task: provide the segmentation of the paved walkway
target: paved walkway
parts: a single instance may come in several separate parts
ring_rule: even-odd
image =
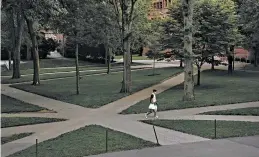
[[[103,154],[99,155],[91,156],[92,157],[161,157],[216,157],[259,157],[259,136],[253,136],[255,137],[250,137],[234,138],[218,140],[214,140],[199,142],[184,144],[173,145],[169,146],[165,146],[153,148],[147,148],[140,150],[135,150],[120,152]]]
[[[87,125],[95,124],[100,125],[132,135],[152,142],[156,142],[155,136],[151,125],[146,124],[139,122],[139,118],[135,118],[135,116],[144,116],[142,115],[136,115],[130,116],[118,115],[119,112],[150,96],[150,92],[155,87],[160,93],[174,86],[183,82],[183,74],[180,74],[175,77],[164,81],[159,84],[143,90],[134,94],[116,101],[98,109],[90,109],[79,106],[55,100],[20,90],[12,88],[7,85],[2,85],[2,94],[9,96],[22,101],[56,111],[58,113],[39,113],[39,116],[34,113],[27,113],[17,114],[13,116],[22,116],[25,117],[31,116],[40,117],[51,117],[64,118],[68,119],[67,121],[54,123],[23,126],[2,129],[2,136],[8,136],[15,133],[32,132],[36,132],[33,135],[2,145],[2,156],[7,156],[16,152],[27,148],[35,144],[35,138],[39,139],[39,142],[54,138],[60,135]],[[168,145],[184,143],[191,143],[199,141],[207,141],[208,139],[175,131],[158,127],[156,127],[160,145]],[[197,114],[199,109],[184,109],[191,114],[185,116],[193,117],[193,113]],[[164,112],[165,118],[169,118],[170,114],[172,118],[177,118],[177,116]],[[234,104],[233,107],[245,107],[242,105]],[[3,116],[12,116],[9,114],[3,114]],[[203,69],[209,68],[207,66]]]
[[[191,119],[196,120],[194,119],[201,120],[212,120],[216,119],[220,120],[224,120],[249,121],[259,121],[259,116],[231,116],[211,115],[196,115],[198,114],[206,112],[215,111],[226,110],[244,108],[255,107],[259,107],[259,101],[257,102],[253,102],[234,104],[225,105],[215,106],[211,106],[194,108],[190,108],[177,110],[163,111],[158,113],[159,117],[159,119]],[[125,117],[126,117],[133,120],[144,120],[143,114],[133,114],[131,115],[125,115]]]

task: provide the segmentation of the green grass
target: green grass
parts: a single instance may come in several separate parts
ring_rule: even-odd
[[[134,54],[133,56],[132,54],[132,60],[149,60],[151,59],[145,56],[139,56],[138,54]],[[117,55],[119,56],[115,56],[115,59],[121,59],[124,57],[121,55]]]
[[[74,68],[76,67],[66,67],[64,68],[51,68],[45,69],[47,68],[41,68],[40,70],[40,74],[48,73],[63,72],[69,72],[77,70]],[[80,67],[80,71],[91,70],[95,70],[104,69],[107,67]],[[27,70],[22,70],[20,71],[21,75],[32,75],[34,70],[32,69],[25,69]],[[2,75],[0,76],[10,76],[11,78],[12,74],[12,71],[2,71]]]
[[[1,128],[4,128],[18,126],[29,125],[45,123],[58,122],[66,120],[64,119],[49,118],[33,117],[1,117]]]
[[[250,116],[259,116],[259,107],[251,107],[249,108],[234,109],[230,110],[214,111],[202,113],[200,114],[207,115],[235,115]]]
[[[48,110],[45,108],[44,108],[34,105],[29,104],[15,99],[8,96],[2,95],[1,96],[1,113],[10,113],[27,112],[36,112],[44,110]]]
[[[227,71],[219,70],[214,71],[206,71],[202,72],[201,77],[201,86],[195,86],[195,100],[190,102],[182,102],[183,92],[183,84],[174,87],[164,92],[157,95],[158,103],[158,110],[161,111],[179,109],[199,107],[221,105],[237,103],[245,102],[258,101],[259,99],[259,83],[258,79],[259,77],[259,73],[234,72],[233,76],[228,76]],[[122,112],[124,114],[142,113],[146,112],[149,104],[149,99],[146,99],[127,109]]]
[[[13,87],[34,93],[55,99],[66,102],[75,104],[86,107],[93,108],[97,108],[121,98],[129,94],[120,93],[122,78],[122,73],[113,73],[109,75],[96,76],[92,76],[86,77],[80,80],[80,95],[76,95],[75,80],[74,78],[71,78],[59,80],[55,80],[44,82],[39,86],[32,86],[27,84],[23,84],[11,85]],[[156,69],[156,73],[160,75],[152,76],[149,75],[152,74],[152,69],[146,70],[132,71],[132,93],[151,86],[160,82],[161,81],[182,71],[182,69],[178,68],[162,68],[160,69]]]
[[[42,67],[41,66],[40,73],[41,74],[47,73],[64,72],[68,72],[75,71],[75,63],[73,60],[73,64],[68,64],[67,66],[63,66],[63,64],[59,65],[58,64],[60,62],[55,63],[55,62],[52,64],[56,64],[58,65],[53,65],[53,66],[48,68]],[[107,68],[108,67],[104,64],[100,64],[86,65],[82,60],[79,64],[79,69],[80,71],[91,70],[104,70],[104,72]],[[28,75],[33,74],[33,66],[31,67],[26,68],[22,68],[20,71],[21,75]],[[119,63],[112,63],[111,66],[112,69],[119,68],[123,68],[123,64]],[[10,71],[1,71],[1,76],[7,76],[12,77],[12,70]],[[146,64],[136,63],[132,63],[132,66],[140,65],[144,65]],[[44,60],[41,62],[45,62]],[[81,63],[83,62],[84,64]],[[69,66],[70,65],[72,66]],[[58,67],[59,66],[61,67]]]
[[[259,67],[254,67],[254,65],[250,64],[249,64],[245,66],[244,69],[244,70],[257,71],[259,72]]]
[[[154,147],[155,145],[154,143],[148,142],[138,138],[120,132],[104,128],[104,127],[93,125],[84,127],[74,131],[61,135],[56,138],[39,143],[38,148],[38,157],[80,157],[99,154],[105,153],[105,145],[106,147],[105,140],[106,142],[105,133],[107,129],[108,131],[108,152],[121,151],[126,150],[139,149],[147,147]],[[30,157],[35,156],[35,146],[34,146],[9,156],[12,157]]]
[[[48,68],[65,67],[71,67],[75,66],[75,59],[71,58],[71,59],[69,58],[67,59],[40,59],[40,67],[43,68]],[[24,61],[27,63],[22,63],[20,66],[21,70],[29,69],[33,69],[33,61]],[[84,66],[94,66],[99,65],[101,64],[86,62],[88,61],[79,61],[79,65]]]
[[[20,83],[25,82],[29,82],[33,80],[33,75],[29,75],[31,76],[24,76],[19,79],[11,79],[11,77],[1,77],[1,83],[4,84]],[[64,73],[50,74],[40,75],[40,79],[43,80],[51,79],[64,78],[71,77],[75,77],[76,73],[74,72],[72,73]],[[94,71],[90,71],[80,72],[80,76],[83,76],[97,74],[106,73],[107,70],[105,69],[100,69],[102,70]],[[122,71],[122,68],[114,68],[110,70],[112,71],[110,72]]]
[[[153,121],[143,121],[143,122],[154,125],[174,130],[189,134],[190,134],[203,137],[212,139],[215,138],[215,133],[214,121],[204,120],[155,120]],[[232,137],[237,137],[250,136],[259,135],[259,122],[249,122],[229,121],[217,121],[216,124],[216,133],[217,139]]]
[[[3,144],[11,142],[25,137],[32,135],[34,133],[23,133],[19,134],[15,134],[7,137],[1,137],[1,144]]]

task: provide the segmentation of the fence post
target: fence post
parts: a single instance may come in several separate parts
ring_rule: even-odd
[[[217,127],[216,122],[216,118],[214,121],[214,138],[216,139],[217,138],[217,134],[215,133],[217,132],[216,129],[216,125]]]
[[[36,157],[38,157],[38,139],[36,139]]]
[[[159,141],[158,140],[157,135],[154,124],[153,127],[153,128],[155,135],[157,143],[157,145],[159,145]]]
[[[106,128],[106,152],[108,152],[108,130]]]

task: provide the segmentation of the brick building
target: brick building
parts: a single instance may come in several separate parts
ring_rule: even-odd
[[[172,0],[153,0],[153,2],[152,2],[150,11],[148,15],[148,18],[151,20],[155,18],[165,18],[167,15],[168,10],[172,3]]]

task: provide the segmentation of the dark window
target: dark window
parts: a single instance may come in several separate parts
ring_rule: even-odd
[[[160,6],[159,7],[161,10],[163,7],[163,3],[161,2],[159,2]]]

